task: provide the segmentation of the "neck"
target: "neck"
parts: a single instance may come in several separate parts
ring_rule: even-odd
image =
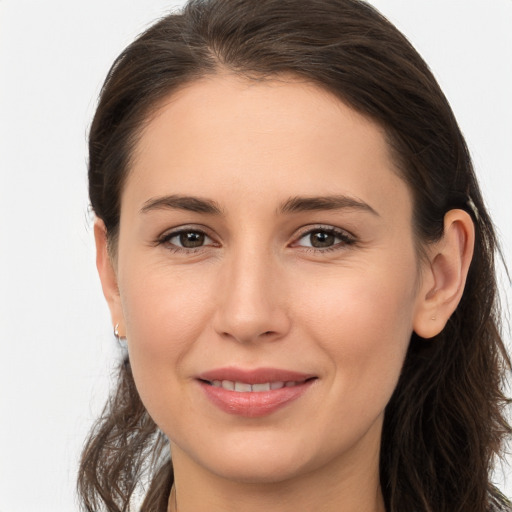
[[[386,512],[379,481],[379,450],[374,451],[372,459],[363,461],[356,456],[346,458],[342,461],[336,460],[320,468],[284,481],[257,483],[241,482],[226,478],[207,471],[189,458],[175,446],[173,446],[173,463],[175,470],[175,486],[169,500],[169,512],[195,512],[199,510],[207,510],[211,512],[238,512],[242,502],[244,512],[315,512],[319,510],[326,512]]]

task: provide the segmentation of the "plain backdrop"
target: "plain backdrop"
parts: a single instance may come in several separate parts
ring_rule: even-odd
[[[74,494],[77,461],[84,437],[105,400],[117,354],[109,317],[96,274],[92,233],[86,186],[86,136],[101,83],[113,59],[145,26],[181,3],[158,0],[92,0],[76,2],[67,0],[0,0],[0,512],[68,512],[77,510]],[[502,238],[505,258],[512,262],[512,10],[512,0],[374,0],[374,4],[404,31],[430,65],[451,102],[469,144],[485,196]],[[497,470],[496,481],[510,497],[512,493],[512,468]],[[510,284],[503,280],[503,294],[510,296]]]

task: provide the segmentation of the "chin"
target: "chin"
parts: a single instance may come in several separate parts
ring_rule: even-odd
[[[252,458],[226,460],[209,469],[220,477],[234,482],[257,485],[260,484],[279,484],[290,480],[307,472],[307,469],[297,461],[284,460],[278,457],[270,457],[263,461],[261,455]]]
[[[211,473],[230,481],[247,484],[276,484],[292,480],[318,468],[327,462],[316,453],[308,455],[308,451],[304,444],[282,439],[278,440],[274,439],[254,439],[249,443],[247,439],[247,433],[245,441],[237,442],[232,439],[224,445],[220,442],[213,451],[201,452],[196,461]]]

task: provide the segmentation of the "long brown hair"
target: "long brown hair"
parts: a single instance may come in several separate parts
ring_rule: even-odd
[[[381,485],[388,512],[486,512],[505,502],[491,484],[489,474],[511,430],[503,415],[507,400],[502,391],[503,377],[510,365],[500,333],[495,272],[496,237],[480,193],[466,144],[448,103],[428,67],[404,36],[369,4],[359,0],[191,0],[181,13],[168,15],[146,31],[117,58],[105,81],[89,138],[89,192],[94,213],[105,222],[111,250],[115,251],[120,211],[120,198],[134,148],[144,124],[166,96],[195,79],[228,70],[249,80],[262,80],[279,75],[293,75],[318,85],[383,127],[394,153],[400,175],[409,186],[414,198],[414,224],[419,248],[442,237],[444,216],[451,208],[463,208],[471,214],[476,228],[475,250],[462,300],[443,331],[433,340],[423,340],[413,333],[399,383],[385,411],[380,462]],[[118,386],[92,432],[84,450],[79,473],[78,489],[84,510],[128,511],[130,499],[139,482],[147,482],[143,512],[164,512],[173,477],[167,441],[148,414],[138,395],[127,354],[119,368]]]

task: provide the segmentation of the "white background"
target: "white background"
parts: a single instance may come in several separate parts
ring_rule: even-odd
[[[116,353],[110,322],[95,272],[93,243],[86,187],[86,135],[102,80],[115,56],[152,21],[180,2],[171,3],[161,0],[89,0],[83,3],[66,0],[0,0],[0,512],[69,512],[78,509],[73,496],[77,461],[85,434],[105,401]],[[512,4],[511,0],[374,0],[374,4],[403,30],[431,66],[451,102],[468,141],[489,207],[501,234],[506,259],[512,261]],[[509,497],[512,493],[512,476],[504,484],[502,475],[496,478]],[[506,294],[510,296],[510,285],[503,285]],[[503,471],[512,475],[510,467]]]

